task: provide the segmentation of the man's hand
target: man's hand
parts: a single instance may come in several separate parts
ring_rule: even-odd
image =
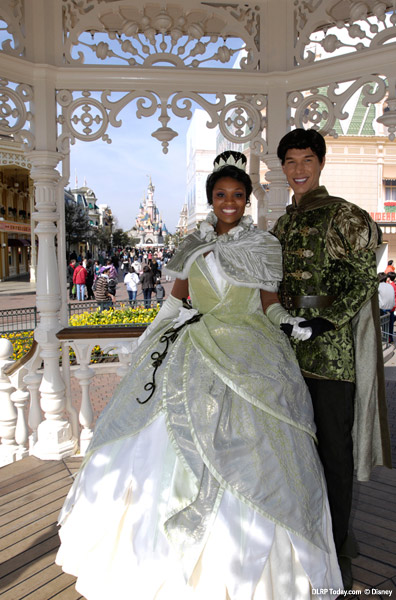
[[[299,327],[304,328],[310,327],[312,331],[312,334],[309,339],[313,340],[318,336],[328,331],[335,329],[334,325],[326,319],[320,317],[316,317],[309,320],[303,321],[299,323]]]
[[[292,337],[298,340],[303,341],[311,338],[312,330],[308,327],[303,329],[299,327],[300,322],[304,321],[304,319],[300,317],[292,317],[293,323],[285,322],[280,325],[281,330],[289,337]]]

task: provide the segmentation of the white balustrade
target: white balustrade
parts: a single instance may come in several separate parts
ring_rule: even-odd
[[[137,339],[144,329],[140,327],[112,328],[68,327],[58,333],[58,337],[66,347],[71,346],[75,352],[78,365],[71,368],[71,375],[77,379],[81,388],[81,405],[79,413],[79,422],[81,427],[80,440],[80,454],[84,456],[93,434],[94,414],[90,394],[90,387],[94,377],[104,373],[115,373],[122,378],[128,371],[130,367],[134,350],[137,345]],[[99,365],[90,366],[92,348],[99,345],[104,353],[117,354],[120,362],[111,362]],[[63,350],[63,356],[68,354]],[[118,333],[123,337],[116,337]]]
[[[30,402],[28,424],[31,433],[29,437],[29,447],[32,448],[37,441],[37,429],[42,420],[42,412],[40,406],[40,400],[39,389],[43,374],[33,371],[24,376],[24,381],[27,385],[30,395]]]
[[[27,421],[25,417],[25,408],[28,402],[30,395],[27,390],[18,389],[11,394],[11,401],[13,402],[17,412],[17,419],[15,431],[15,441],[17,445],[16,456],[17,460],[28,456],[28,445],[29,433]]]
[[[0,436],[1,440],[0,445],[0,467],[15,461],[18,448],[15,438],[16,425],[17,421],[17,411],[11,399],[11,395],[15,390],[8,376],[4,371],[13,361],[9,359],[13,352],[13,347],[10,341],[2,337],[0,340]]]
[[[80,438],[80,454],[85,455],[86,450],[92,437],[93,431],[93,412],[90,397],[89,388],[95,373],[93,369],[89,367],[92,349],[98,342],[91,340],[75,340],[70,344],[75,352],[79,368],[74,371],[74,375],[78,380],[82,391],[81,407],[79,413],[79,421],[82,427]]]
[[[5,465],[28,456],[29,452],[37,438],[37,428],[42,419],[42,414],[40,409],[38,389],[43,375],[37,371],[42,363],[39,354],[39,348],[35,345],[29,356],[25,357],[20,365],[16,361],[9,359],[13,352],[13,346],[9,340],[0,337],[0,434],[2,438],[0,448],[0,464]],[[30,403],[28,411],[26,409],[30,398]]]
[[[35,454],[34,450],[37,442],[37,431],[43,420],[43,414],[40,405],[40,387],[43,375],[41,349],[37,346],[30,359],[9,375],[4,371],[16,362],[9,359],[13,351],[12,343],[0,337],[0,466],[19,460],[30,454]],[[112,332],[90,328],[87,337],[74,338],[74,334],[81,336],[81,328],[68,328],[59,332],[58,336],[62,341],[64,360],[69,354],[69,346],[73,348],[78,364],[71,367],[68,363],[63,369],[70,369],[71,376],[77,379],[81,388],[81,405],[78,415],[77,429],[76,433],[79,437],[80,455],[85,454],[93,433],[94,414],[90,394],[90,386],[95,376],[101,377],[106,374],[116,374],[121,378],[129,371],[134,351],[137,345],[137,338],[145,328],[139,327],[121,328],[123,337],[115,337],[113,327]],[[104,353],[117,354],[119,361],[90,365],[92,349],[99,344]],[[70,401],[70,406],[66,406],[68,416],[72,422],[78,414]],[[28,410],[26,409],[30,398]]]

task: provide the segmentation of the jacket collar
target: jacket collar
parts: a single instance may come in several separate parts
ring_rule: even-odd
[[[342,199],[337,197],[330,196],[325,186],[319,186],[319,187],[303,195],[297,205],[294,195],[293,197],[291,205],[287,206],[286,211],[289,215],[290,214],[308,211],[323,207],[335,203],[346,202]]]

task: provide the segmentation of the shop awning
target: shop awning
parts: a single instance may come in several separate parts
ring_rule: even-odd
[[[31,244],[30,240],[26,238],[9,238],[7,244],[10,247],[15,247],[30,246]]]

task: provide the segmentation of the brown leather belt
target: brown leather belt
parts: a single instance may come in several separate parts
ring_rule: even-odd
[[[332,305],[336,298],[335,296],[328,296],[320,295],[316,296],[312,295],[306,296],[290,296],[286,294],[282,297],[282,303],[286,309],[301,308],[326,308]]]

